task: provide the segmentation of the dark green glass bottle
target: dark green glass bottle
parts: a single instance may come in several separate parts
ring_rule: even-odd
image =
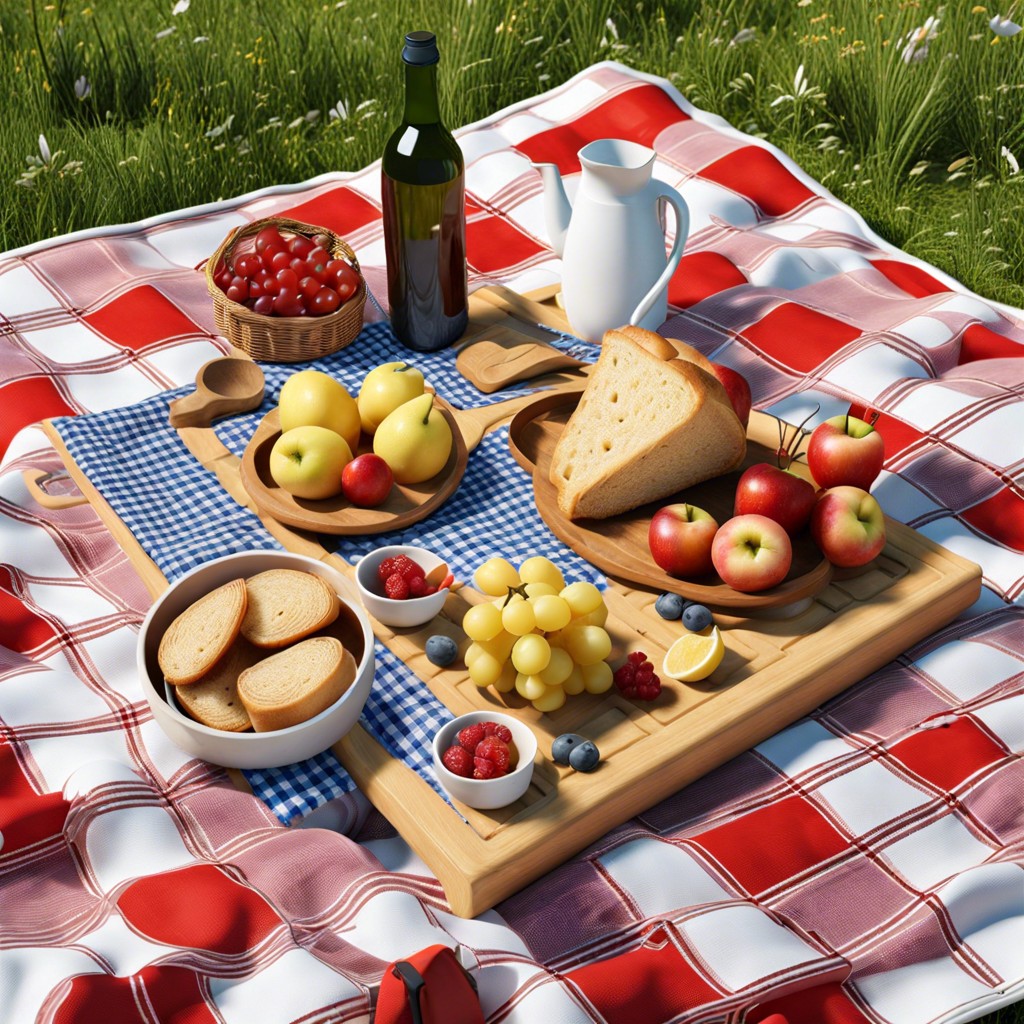
[[[414,32],[406,36],[402,56],[405,67],[405,107],[402,122],[386,144],[382,164],[382,198],[390,312],[393,332],[403,344],[416,351],[434,351],[448,346],[464,333],[468,319],[465,247],[464,159],[456,140],[441,122],[437,86],[437,64],[439,57],[434,33]]]

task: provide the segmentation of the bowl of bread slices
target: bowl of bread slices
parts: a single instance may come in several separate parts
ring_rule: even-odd
[[[250,551],[208,561],[179,579],[157,600],[144,619],[138,639],[137,662],[143,688],[158,723],[172,741],[188,753],[222,766],[251,769],[276,767],[309,758],[332,745],[355,725],[369,694],[374,672],[373,636],[368,619],[345,576],[326,563],[283,551]]]

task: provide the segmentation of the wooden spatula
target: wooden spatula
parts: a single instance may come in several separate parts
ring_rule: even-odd
[[[257,408],[263,400],[265,381],[263,373],[259,366],[248,357],[218,357],[203,365],[197,373],[195,392],[175,400],[169,406],[169,423],[174,428],[208,426],[216,418]]]
[[[526,380],[549,373],[577,369],[587,364],[558,350],[545,342],[526,339],[520,332],[503,327],[494,327],[482,337],[463,348],[456,360],[456,367],[462,375],[484,393],[492,393],[519,381]]]

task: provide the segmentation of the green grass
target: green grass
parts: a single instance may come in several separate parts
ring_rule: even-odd
[[[893,243],[939,267],[987,297],[1024,307],[1024,172],[1013,173],[1003,146],[1024,163],[1024,34],[996,42],[985,14],[963,0],[946,3],[926,57],[908,64],[902,58],[905,40],[940,8],[927,0],[736,0],[732,2],[613,0],[194,0],[188,10],[173,16],[173,0],[4,0],[0,5],[0,93],[6,98],[0,125],[0,249],[11,248],[75,229],[124,222],[334,170],[354,170],[378,158],[400,108],[399,46],[403,31],[428,27],[439,35],[446,120],[454,128],[557,84],[597,60],[611,58],[671,79],[692,102],[781,147]],[[1024,1024],[1024,1013],[1009,1011],[986,1018],[987,1024]],[[40,157],[39,135],[45,135],[52,156]],[[341,102],[345,117],[328,116]]]

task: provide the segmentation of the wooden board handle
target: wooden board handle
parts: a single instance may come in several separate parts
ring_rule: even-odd
[[[79,506],[88,503],[88,498],[78,491],[64,494],[53,494],[46,490],[48,483],[58,480],[71,480],[66,470],[47,471],[40,469],[27,469],[22,472],[23,479],[30,494],[39,505],[49,510],[61,510]]]

